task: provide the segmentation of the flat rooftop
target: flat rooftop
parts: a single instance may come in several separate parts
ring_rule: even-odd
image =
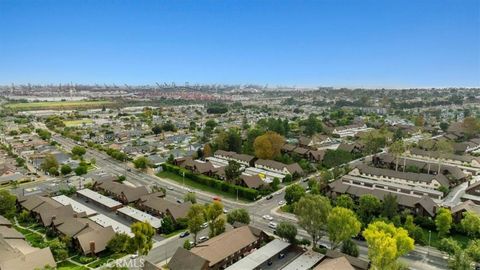
[[[158,229],[161,227],[162,219],[153,216],[149,214],[129,206],[128,206],[118,209],[117,211],[137,221],[144,222],[148,222],[153,228]]]
[[[279,239],[275,239],[270,242],[264,246],[255,251],[254,251],[247,256],[225,269],[229,270],[235,270],[254,269],[258,267],[285,249],[290,246],[290,244]]]
[[[127,226],[117,221],[102,214],[98,214],[88,218],[103,227],[105,227],[112,226],[113,230],[117,233],[124,233],[132,237],[134,236],[129,226]]]
[[[87,216],[91,216],[97,213],[96,211],[89,207],[72,199],[71,198],[64,195],[62,195],[58,196],[52,197],[52,199],[63,205],[71,205],[73,209],[76,213],[80,213],[85,212]]]
[[[311,269],[319,262],[323,259],[324,255],[319,253],[308,250],[289,263],[288,265],[281,269],[284,270],[306,270]]]
[[[108,197],[89,189],[81,189],[83,190],[78,190],[77,193],[80,194],[89,199],[96,202],[109,208],[114,208],[122,205],[121,203]]]

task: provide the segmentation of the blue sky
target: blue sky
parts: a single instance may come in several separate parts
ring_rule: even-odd
[[[81,83],[152,84],[156,82],[225,83],[255,83],[272,85],[374,87],[407,87],[480,86],[480,0],[334,0],[302,1],[263,0],[253,1],[230,1],[174,0],[170,1],[72,0],[46,1],[0,0],[0,84],[21,83]]]

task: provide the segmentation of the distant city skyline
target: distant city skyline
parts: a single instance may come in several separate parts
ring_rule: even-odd
[[[168,82],[197,84],[254,84],[274,86],[318,87],[413,88],[480,87],[480,1],[473,0],[457,1],[453,0],[391,1],[370,0],[276,1],[90,1],[76,0],[68,1],[2,0],[0,6],[0,85],[23,84],[118,84],[141,85]]]

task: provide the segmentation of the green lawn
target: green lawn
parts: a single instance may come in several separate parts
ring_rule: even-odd
[[[185,183],[185,186],[195,189],[201,190],[207,192],[214,194],[220,195],[227,198],[232,199],[236,199],[236,196],[233,195],[229,193],[201,184],[194,181],[185,177],[184,182],[183,181],[183,177],[171,172],[162,171],[162,172],[157,173],[157,176],[164,178],[167,178],[175,181],[181,184]],[[243,199],[239,196],[239,201],[245,202],[249,202],[248,201]]]
[[[84,124],[89,124],[93,123],[93,120],[89,119],[82,119],[80,120],[73,120],[63,121],[66,127],[71,127],[80,126]]]
[[[118,253],[120,254],[111,254],[104,256],[102,256],[97,260],[89,264],[86,265],[91,268],[96,268],[107,263],[107,262],[112,261],[123,257],[127,254]]]
[[[161,234],[161,236],[165,238],[169,238],[174,236],[188,229],[179,229],[181,230],[177,230],[172,232],[168,234]]]
[[[104,105],[110,105],[115,102],[109,101],[58,101],[56,102],[39,102],[17,103],[11,103],[4,105],[8,108],[19,110],[26,110],[47,109],[61,109],[84,108],[98,108]]]
[[[471,239],[467,236],[459,234],[452,234],[448,237],[451,237],[458,242],[461,246],[465,247]],[[441,238],[438,237],[438,233],[436,231],[432,231],[431,234],[431,246],[436,247],[434,248],[439,248],[439,245]],[[427,244],[428,244],[429,231],[427,229],[423,229]]]
[[[88,270],[88,268],[83,266],[79,266],[71,262],[67,261],[64,261],[57,264],[57,270]]]

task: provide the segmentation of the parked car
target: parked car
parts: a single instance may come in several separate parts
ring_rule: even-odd
[[[263,217],[263,218],[270,221],[274,219],[269,215],[265,215],[261,217]]]
[[[277,223],[273,222],[269,222],[268,226],[271,228],[276,229],[277,225]]]
[[[175,189],[171,186],[168,186],[167,188],[168,190],[172,190]]]
[[[185,231],[180,234],[180,238],[183,238],[188,236],[189,235],[190,235],[189,231]]]
[[[198,242],[201,243],[206,241],[210,238],[207,236],[203,236],[199,238]]]
[[[285,253],[279,253],[278,256],[279,259],[285,258],[286,254],[285,256]]]
[[[278,205],[284,205],[286,202],[283,200],[282,200],[278,202]]]
[[[208,226],[208,222],[206,222],[202,224],[201,227],[202,228],[207,228]]]
[[[266,198],[266,200],[269,200],[273,198],[273,195],[268,195]]]

